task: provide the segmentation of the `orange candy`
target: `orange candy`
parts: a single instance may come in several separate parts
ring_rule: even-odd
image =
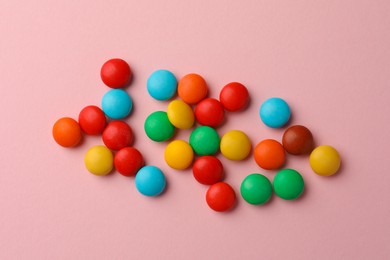
[[[282,167],[285,161],[285,151],[283,147],[278,141],[271,139],[266,139],[257,144],[254,150],[254,158],[256,162],[260,167],[264,169],[271,170],[277,169]]]
[[[200,75],[196,74],[188,74],[185,76],[179,81],[178,86],[178,94],[181,99],[188,104],[195,104],[199,102],[204,99],[207,95],[208,91],[208,89],[207,85],[205,81]]]
[[[60,145],[64,147],[72,147],[77,145],[81,140],[82,136],[80,127],[78,123],[73,119],[68,117],[64,117],[57,120],[53,127],[52,132],[54,138],[56,142]]]

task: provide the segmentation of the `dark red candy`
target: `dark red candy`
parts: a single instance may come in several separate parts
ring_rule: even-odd
[[[296,125],[288,128],[285,132],[283,136],[282,142],[285,149],[288,153],[295,155],[308,154],[313,150],[314,146],[314,142],[312,134],[309,129],[301,125]]]

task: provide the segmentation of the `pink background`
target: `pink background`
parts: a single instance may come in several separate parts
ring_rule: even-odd
[[[388,259],[390,252],[390,174],[385,164],[389,161],[390,61],[390,0],[260,1],[47,1],[10,1],[0,0],[0,108],[2,116],[0,154],[0,259],[290,259]],[[307,157],[288,156],[287,166],[300,170],[306,181],[306,192],[301,199],[291,202],[274,197],[268,205],[257,207],[249,205],[239,196],[236,209],[226,214],[219,214],[209,209],[204,200],[206,188],[195,181],[190,170],[181,172],[170,169],[163,160],[164,145],[150,142],[143,131],[143,122],[151,111],[166,109],[167,103],[155,101],[148,96],[145,85],[149,73],[160,68],[170,69],[178,78],[193,71],[204,76],[210,87],[210,96],[217,97],[222,86],[231,81],[240,81],[248,87],[253,102],[244,113],[228,114],[228,123],[219,129],[220,135],[231,129],[241,129],[249,135],[254,145],[265,138],[281,139],[284,129],[272,130],[263,125],[258,116],[259,105],[268,97],[279,96],[289,101],[293,114],[292,124],[304,124],[312,130],[317,144],[331,144],[339,150],[343,161],[342,169],[338,175],[328,178],[317,176],[310,169]],[[88,148],[103,141],[98,137],[87,137],[82,145],[74,149],[62,149],[51,139],[52,124],[61,116],[77,117],[82,107],[92,104],[100,105],[101,98],[108,89],[100,80],[99,71],[103,62],[112,57],[120,57],[128,61],[134,71],[134,80],[128,91],[134,100],[135,111],[127,120],[136,133],[136,146],[142,151],[148,164],[160,166],[165,172],[169,185],[167,191],[159,198],[144,197],[136,191],[133,178],[126,178],[116,173],[106,177],[96,177],[86,171],[82,159]],[[238,194],[240,183],[246,175],[255,172],[263,173],[272,180],[275,172],[262,170],[250,159],[244,162],[230,162],[219,155],[226,169],[226,181],[232,185]],[[187,138],[190,131],[181,131],[177,137]]]

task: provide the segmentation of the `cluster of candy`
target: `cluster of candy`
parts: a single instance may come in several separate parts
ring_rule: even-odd
[[[221,90],[219,100],[212,98],[207,98],[208,88],[204,78],[197,74],[186,74],[178,83],[174,74],[166,70],[157,70],[150,75],[147,82],[148,93],[155,99],[161,101],[173,99],[177,92],[180,99],[173,100],[168,104],[167,111],[157,111],[150,114],[146,119],[144,126],[147,135],[152,141],[161,142],[172,139],[176,129],[184,130],[193,128],[196,123],[201,124],[193,129],[188,142],[184,140],[173,140],[166,147],[164,155],[166,163],[172,168],[178,170],[188,169],[192,164],[193,175],[198,182],[205,185],[211,185],[206,194],[207,204],[216,211],[227,211],[235,204],[236,198],[235,192],[229,184],[222,182],[224,175],[223,165],[216,156],[219,150],[227,158],[231,160],[243,160],[250,154],[251,144],[246,134],[238,130],[229,131],[221,139],[215,128],[223,124],[225,120],[225,109],[231,112],[242,110],[247,106],[249,99],[249,93],[245,86],[236,82],[229,83]],[[199,156],[194,163],[195,155]],[[195,109],[191,106],[195,104]]]
[[[235,205],[236,197],[233,188],[227,183],[223,181],[223,165],[216,155],[220,151],[223,156],[229,160],[238,161],[246,159],[249,155],[251,150],[251,142],[246,134],[240,130],[231,130],[224,134],[221,139],[216,129],[225,121],[225,110],[233,112],[245,109],[249,100],[249,94],[247,88],[242,84],[235,82],[230,83],[223,87],[220,93],[219,100],[212,98],[207,98],[208,88],[206,82],[200,75],[194,74],[185,75],[178,83],[172,72],[165,70],[157,70],[150,75],[147,84],[148,93],[155,99],[163,101],[172,99],[178,93],[179,99],[171,100],[166,111],[156,111],[148,116],[144,125],[147,136],[152,140],[158,142],[167,141],[173,138],[176,129],[192,129],[197,123],[201,125],[196,127],[190,133],[189,142],[182,140],[171,141],[166,147],[164,156],[167,164],[172,168],[178,170],[184,170],[192,166],[193,175],[199,183],[210,186],[206,194],[206,202],[214,211],[227,211]],[[274,139],[267,139],[260,142],[254,147],[254,160],[262,168],[268,170],[274,170],[282,168],[285,164],[286,152],[295,155],[311,154],[310,161],[313,170],[320,175],[331,175],[338,171],[340,164],[340,158],[336,150],[329,146],[319,146],[313,152],[314,144],[312,133],[305,127],[298,124],[287,129],[283,136],[283,145]],[[272,184],[264,175],[257,173],[248,175],[241,184],[240,192],[245,201],[254,205],[260,205],[268,202],[274,190],[276,195],[285,200],[292,200],[298,198],[304,191],[304,181],[300,173],[293,169],[282,169],[276,175]],[[282,98],[270,98],[263,103],[260,108],[260,117],[264,124],[272,128],[281,128],[289,122],[291,112],[288,104]]]
[[[230,210],[236,203],[236,195],[234,190],[228,183],[223,182],[224,174],[223,164],[215,155],[220,151],[225,158],[239,162],[249,156],[252,148],[250,139],[242,130],[229,130],[221,138],[216,129],[224,123],[226,112],[235,112],[245,109],[249,102],[249,93],[245,86],[237,82],[229,83],[222,88],[218,99],[208,97],[208,87],[203,77],[197,74],[187,74],[178,82],[173,73],[167,70],[157,70],[150,75],[147,81],[147,90],[151,97],[159,101],[170,101],[166,111],[157,111],[150,114],[145,120],[144,129],[147,136],[155,142],[171,141],[166,146],[164,157],[167,164],[173,169],[182,170],[192,167],[194,177],[199,183],[210,186],[206,193],[206,201],[211,209],[221,212]],[[132,109],[132,101],[127,92],[119,88],[126,86],[131,81],[131,71],[129,65],[121,59],[113,59],[106,62],[101,69],[101,77],[104,83],[113,89],[107,92],[102,99],[102,109],[95,106],[88,106],[81,111],[78,122],[70,118],[60,118],[53,127],[53,136],[57,143],[65,147],[73,147],[80,142],[82,135],[81,130],[88,135],[101,135],[105,146],[96,146],[88,150],[84,160],[87,170],[96,175],[105,175],[111,172],[114,166],[123,176],[135,176],[135,183],[139,192],[147,196],[156,196],[162,193],[166,185],[164,173],[157,166],[145,166],[142,154],[132,146],[134,135],[130,126],[121,120],[129,115]],[[325,145],[314,148],[313,136],[309,129],[301,125],[296,125],[288,128],[283,134],[282,143],[272,139],[261,140],[255,147],[253,153],[255,162],[265,170],[280,170],[274,177],[273,184],[262,174],[254,173],[245,177],[241,184],[240,191],[244,200],[253,205],[261,205],[267,202],[274,191],[277,196],[286,200],[294,200],[302,194],[304,189],[304,181],[300,173],[294,169],[280,169],[285,165],[286,152],[293,155],[301,155],[310,154],[310,164],[314,172],[323,176],[332,175],[338,171],[341,162],[339,154],[333,147]],[[267,100],[260,106],[260,118],[265,125],[272,128],[283,128],[289,121],[291,114],[289,106],[283,99],[274,97]],[[184,130],[193,129],[188,140],[171,140],[178,129]],[[112,120],[107,125],[106,116]],[[177,94],[180,99],[173,99]],[[116,151],[115,158],[112,151]]]
[[[112,59],[104,63],[101,69],[101,79],[108,87],[113,88],[103,96],[101,105],[102,109],[96,106],[87,106],[80,112],[78,122],[72,118],[66,117],[57,120],[53,127],[53,137],[58,144],[64,147],[73,147],[78,145],[82,138],[82,131],[87,135],[102,135],[103,145],[94,146],[87,151],[84,159],[85,165],[88,171],[95,175],[102,176],[109,174],[114,168],[120,173],[125,176],[135,176],[135,183],[139,192],[147,196],[155,196],[161,193],[165,189],[166,181],[164,174],[157,166],[146,166],[142,155],[138,149],[132,147],[134,140],[134,134],[130,126],[125,122],[121,120],[125,118],[131,113],[133,106],[132,100],[128,93],[122,89],[130,83],[132,76],[132,72],[129,65],[123,59]],[[110,119],[108,125],[106,117]]]

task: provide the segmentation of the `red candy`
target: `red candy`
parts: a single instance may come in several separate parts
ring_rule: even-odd
[[[206,201],[210,208],[216,211],[221,212],[227,211],[232,208],[235,204],[236,200],[236,196],[234,191],[232,187],[228,184],[223,182],[219,182],[210,186],[206,194]]]
[[[120,59],[111,59],[104,63],[101,69],[100,75],[103,82],[109,87],[113,88],[117,88],[124,87],[131,80],[132,74],[130,67],[124,60]]]
[[[122,121],[113,121],[108,124],[103,133],[102,136],[103,141],[106,146],[110,149],[115,150],[119,150],[125,147],[130,146],[131,146],[134,140],[134,137],[133,132],[129,125]]]
[[[142,154],[136,149],[132,147],[125,147],[118,151],[115,156],[114,160],[114,164],[117,171],[123,175],[128,177],[131,176],[135,176],[139,169],[144,166],[144,160]]]
[[[199,183],[207,185],[211,185],[221,181],[223,177],[223,166],[219,159],[213,156],[203,156],[201,157],[200,157],[194,162],[192,170],[193,170],[193,174],[195,178]]]
[[[106,118],[104,113],[99,107],[90,105],[86,107],[80,112],[78,121],[81,128],[86,134],[93,135],[97,135],[102,133],[106,125]]]
[[[195,116],[198,122],[203,125],[212,127],[216,127],[222,124],[224,120],[224,108],[222,104],[217,100],[212,98],[207,98],[198,103],[198,104],[195,109]]]
[[[249,95],[248,91],[246,87],[240,83],[236,82],[232,82],[224,86],[220,93],[220,101],[226,110],[233,112],[238,111],[244,109],[247,105],[249,101]]]

